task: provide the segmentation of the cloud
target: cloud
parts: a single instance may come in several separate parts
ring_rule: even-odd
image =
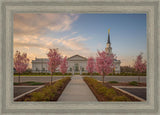
[[[63,45],[67,48],[68,48],[72,50],[86,50],[87,49],[82,42],[82,41],[86,41],[87,39],[80,36],[78,36],[73,38],[67,39],[62,39],[64,38],[60,39],[56,39],[57,43],[59,43]]]
[[[14,43],[15,47],[28,47],[26,46],[31,47],[42,47],[43,45],[44,44],[34,43],[26,43],[20,42],[16,42]]]
[[[88,39],[81,36],[71,37],[69,36],[65,37],[67,36],[59,38],[45,37],[37,39],[30,38],[26,38],[25,42],[20,40],[14,40],[14,47],[16,48],[14,49],[22,47],[20,48],[29,47],[32,53],[33,51],[31,50],[35,49],[38,51],[35,51],[41,53],[42,55],[46,57],[46,53],[48,52],[48,49],[53,48],[58,48],[62,55],[67,56],[71,56],[77,54],[84,56],[88,56],[87,57],[91,55],[93,56],[94,54],[95,53],[91,51],[89,47],[88,47],[84,44]]]
[[[91,51],[91,49],[84,43],[90,38],[86,38],[81,35],[76,34],[79,32],[71,32],[71,33],[64,36],[63,37],[63,32],[65,32],[71,30],[73,22],[77,20],[79,16],[74,14],[30,14],[26,13],[28,14],[15,14],[14,17],[14,53],[17,49],[18,50],[22,52],[26,52],[31,60],[32,60],[36,57],[42,58],[46,58],[48,56],[46,55],[50,48],[58,48],[60,53],[64,56],[68,56],[69,57],[77,54],[81,55],[85,57],[93,56],[95,53]],[[48,32],[49,33],[52,33],[53,31],[61,36],[55,37],[50,37],[46,36]]]
[[[121,61],[121,66],[133,66],[136,58],[135,56],[119,56],[118,59],[119,60]]]
[[[77,32],[72,32],[72,35],[79,33]]]
[[[29,13],[18,13],[14,15],[14,37],[20,37],[26,35],[34,35],[39,36],[45,34],[47,31],[62,32],[70,30],[71,28],[72,23],[78,19],[78,15],[74,14],[68,14],[44,13],[39,14]]]

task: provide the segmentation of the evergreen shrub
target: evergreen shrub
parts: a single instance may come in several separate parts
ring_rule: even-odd
[[[113,99],[113,101],[130,101],[130,99],[125,96],[115,96]]]
[[[138,82],[134,81],[130,82],[129,81],[129,85],[137,86],[138,84]]]
[[[118,81],[109,81],[109,83],[118,83]]]

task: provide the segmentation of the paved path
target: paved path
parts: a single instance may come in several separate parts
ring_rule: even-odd
[[[58,100],[59,101],[97,101],[96,97],[94,95],[87,85],[83,80],[81,76],[80,75],[76,75],[74,76],[73,76],[71,80],[67,86],[64,90],[62,94]]]

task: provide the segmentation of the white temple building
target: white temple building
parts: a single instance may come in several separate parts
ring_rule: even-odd
[[[83,73],[87,73],[86,67],[87,65],[87,58],[83,57],[79,55],[75,55],[73,56],[68,58],[67,60],[68,64],[68,68],[67,73],[71,73],[73,74],[77,73],[81,74]],[[42,58],[35,58],[35,60],[32,60],[32,72],[37,73],[43,73],[48,72],[46,73],[50,72],[48,70],[48,63],[47,65],[48,59]],[[57,72],[59,72],[58,70],[60,69],[58,68],[57,67]]]
[[[105,49],[106,52],[110,54],[112,54],[112,49],[110,39],[110,28],[108,31],[108,40],[106,45],[107,45]],[[120,67],[121,61],[116,59],[114,59],[114,63],[115,67],[114,69],[115,73],[120,73]]]
[[[67,73],[72,73],[74,75],[76,73],[82,74],[83,73],[87,73],[86,67],[87,65],[87,58],[84,57],[79,55],[75,55],[70,57],[67,59],[68,64],[68,68]],[[35,58],[35,60],[32,60],[32,72],[37,73],[46,73],[50,72],[48,70],[48,63],[47,65],[48,59],[46,58]],[[111,54],[112,53],[112,49],[110,41],[110,32],[108,29],[108,40],[106,45],[107,45],[105,49],[106,52]],[[115,73],[120,73],[120,62],[121,64],[120,60],[115,59],[114,61],[115,67],[114,69]],[[57,73],[59,69],[57,67]]]

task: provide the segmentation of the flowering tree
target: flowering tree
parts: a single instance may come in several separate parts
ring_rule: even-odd
[[[17,50],[14,56],[14,67],[16,70],[18,74],[19,72],[19,76],[18,81],[20,84],[20,74],[24,72],[24,70],[25,72],[27,68],[29,63],[29,58],[27,58],[27,54],[25,53],[22,54],[18,51]]]
[[[95,69],[95,62],[93,57],[89,57],[88,60],[86,70],[87,68],[88,73],[90,73],[91,77]]]
[[[142,60],[143,56],[142,58],[142,53],[138,55],[134,65],[134,67],[137,73],[142,73],[146,71],[146,61],[143,62]],[[138,75],[138,80],[140,83],[140,77]]]
[[[68,66],[67,57],[65,56],[63,60],[61,62],[60,67],[60,71],[61,71],[63,75],[67,72]]]
[[[114,55],[113,54],[109,54],[104,51],[100,52],[98,50],[98,56],[96,58],[96,67],[97,71],[101,76],[102,74],[103,80],[103,85],[104,83],[104,76],[107,75],[113,71],[114,66],[113,61],[114,63]]]
[[[52,78],[53,74],[56,70],[57,68],[60,64],[61,60],[61,56],[58,52],[58,49],[50,49],[47,55],[49,59],[48,64],[48,69],[51,73],[51,84],[52,82]]]

